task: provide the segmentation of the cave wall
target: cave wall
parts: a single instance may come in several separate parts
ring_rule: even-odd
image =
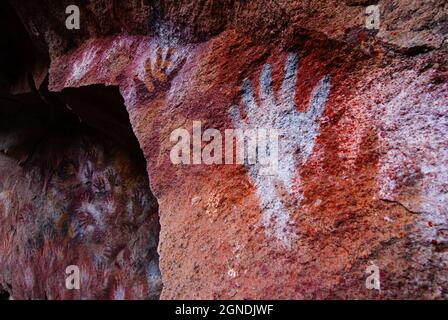
[[[137,1],[124,4],[113,1],[87,1],[80,4],[82,16],[81,31],[64,30],[65,2],[42,1],[42,6],[11,0],[11,4],[29,34],[34,47],[48,55],[48,91],[63,99],[65,92],[99,84],[118,87],[129,116],[129,120],[145,159],[152,191],[158,202],[160,219],[160,269],[163,280],[162,298],[296,299],[333,298],[446,298],[448,293],[447,264],[448,253],[447,194],[448,141],[447,5],[446,1],[375,1],[381,6],[381,27],[375,32],[364,27],[366,2],[346,1]],[[285,133],[280,148],[281,176],[260,176],[257,165],[172,165],[170,133],[180,127],[192,130],[193,121],[201,121],[203,128],[219,129],[273,127]],[[366,268],[373,263],[381,269],[381,291],[365,289]],[[108,118],[110,112],[105,108],[86,109],[89,116]],[[66,297],[56,287],[52,297]],[[38,293],[47,282],[43,282],[31,291]],[[135,274],[129,268],[117,274]],[[116,229],[107,230],[114,238]],[[11,250],[9,243],[1,250]]]
[[[49,106],[38,95],[14,95],[14,101],[3,101],[1,109],[2,119],[0,165],[0,233],[1,243],[0,268],[1,272],[0,285],[15,299],[159,299],[162,286],[157,249],[159,233],[158,204],[151,192],[143,158],[141,154],[98,130],[83,123],[81,118],[62,106]],[[66,290],[66,268],[71,265],[79,266],[82,285],[82,290]],[[96,106],[106,102],[97,99]],[[112,97],[114,92],[102,90]]]

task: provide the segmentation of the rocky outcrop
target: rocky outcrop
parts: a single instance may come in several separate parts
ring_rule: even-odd
[[[11,139],[21,152],[2,156],[1,238],[0,283],[15,298],[155,298],[160,290],[159,267],[163,283],[161,298],[217,299],[410,298],[446,299],[447,295],[448,200],[447,196],[448,140],[447,4],[443,1],[426,2],[414,1],[173,1],[136,2],[90,1],[81,7],[81,30],[68,30],[64,28],[66,2],[41,1],[39,5],[11,0],[7,10],[16,13],[23,36],[19,42],[39,53],[33,61],[16,60],[23,76],[5,81],[9,99],[17,85],[25,82],[39,103],[59,110],[68,107],[89,129],[75,125],[61,148],[51,138],[38,145],[31,137],[21,141],[13,135],[33,128],[35,116],[27,112],[22,120],[11,105],[11,135],[1,136],[0,145],[9,152]],[[192,140],[186,146],[191,152],[209,150],[212,138],[225,137],[225,129],[275,129],[279,131],[278,168],[275,175],[262,174],[263,165],[256,163],[209,164],[192,156],[191,164],[174,164],[172,132],[182,128]],[[85,274],[80,293],[65,290],[62,266],[78,263]],[[381,21],[379,31],[365,28],[365,5],[379,4]],[[381,290],[366,289],[366,269],[373,264],[381,271]],[[139,151],[144,155],[149,182],[138,168]],[[108,168],[119,173],[118,185],[107,179]],[[95,176],[101,176],[105,190],[95,190]],[[212,140],[224,148],[221,163],[226,152],[226,141]],[[95,220],[83,227],[84,214]],[[19,260],[23,266],[18,273],[12,271]],[[91,174],[84,182],[82,173],[88,169]],[[46,159],[53,153],[58,161]],[[65,123],[57,117],[53,123]],[[113,97],[119,92],[123,100]]]

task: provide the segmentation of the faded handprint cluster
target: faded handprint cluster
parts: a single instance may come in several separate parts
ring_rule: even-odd
[[[38,145],[29,160],[13,175],[1,166],[0,197],[0,268],[7,274],[24,274],[23,280],[19,277],[7,282],[12,284],[14,296],[41,299],[46,296],[50,299],[67,298],[107,299],[134,298],[157,298],[160,294],[162,283],[159,269],[157,249],[159,229],[157,201],[150,191],[144,164],[131,161],[134,155],[106,137],[77,125],[66,133],[57,132]],[[68,264],[78,265],[81,271],[81,291],[65,291],[64,282],[59,280]],[[0,162],[10,161],[6,156],[0,155]],[[41,257],[36,258],[37,251]],[[6,278],[0,277],[0,282]]]
[[[244,118],[238,106],[233,106],[230,111],[234,127],[242,130],[255,129],[277,129],[280,135],[278,148],[279,160],[277,173],[269,176],[259,174],[260,164],[246,164],[249,176],[256,189],[260,201],[260,205],[263,211],[262,222],[268,236],[273,236],[287,246],[296,236],[290,226],[290,215],[282,198],[284,193],[295,198],[300,202],[303,195],[295,193],[295,184],[299,183],[299,177],[296,177],[296,167],[305,163],[312,152],[315,143],[315,139],[319,132],[319,122],[325,106],[330,90],[330,77],[326,76],[321,79],[313,90],[307,110],[303,112],[296,111],[295,101],[298,58],[296,54],[289,54],[285,67],[285,74],[279,94],[275,94],[273,90],[270,64],[264,64],[260,77],[259,103],[257,103],[250,80],[246,79],[242,86],[242,101]]]

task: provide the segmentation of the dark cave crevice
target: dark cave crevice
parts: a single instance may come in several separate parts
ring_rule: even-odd
[[[25,236],[27,240],[22,244],[23,252],[9,258],[18,264],[0,265],[1,269],[8,269],[8,273],[21,274],[21,265],[38,270],[41,268],[25,258],[48,246],[64,252],[67,264],[78,263],[86,257],[93,257],[88,268],[90,276],[108,285],[99,292],[94,286],[86,298],[97,299],[143,298],[158,299],[162,286],[157,249],[160,229],[157,200],[151,192],[144,157],[130,124],[123,100],[116,87],[96,85],[74,89],[66,89],[58,93],[53,93],[43,90],[17,95],[5,95],[0,98],[0,152],[3,156],[0,160],[12,159],[19,164],[25,176],[15,176],[11,172],[0,185],[0,192],[9,188],[7,181],[17,180],[20,185],[29,187],[20,196],[22,204],[18,210],[19,215],[31,214],[34,218],[13,227],[26,233],[28,228],[37,231]],[[45,289],[45,274],[34,275],[43,281],[40,289],[30,288],[38,296],[27,296],[22,285],[12,282],[13,295],[23,298],[55,298],[54,294]],[[131,291],[134,284],[146,289],[146,294],[139,296]],[[100,271],[105,268],[110,271],[109,279],[102,278]],[[32,207],[33,213],[25,213],[23,207]],[[65,262],[61,261],[54,269],[63,269]]]
[[[9,300],[10,296],[8,291],[0,289],[0,300]]]
[[[15,235],[7,247],[0,246],[0,282],[8,282],[8,291],[0,290],[0,299],[11,297],[22,299],[121,299],[158,299],[163,286],[159,266],[158,245],[160,228],[157,200],[151,191],[144,155],[133,132],[123,100],[117,86],[94,85],[65,89],[60,92],[48,92],[48,69],[50,61],[45,43],[29,34],[29,25],[18,16],[14,8],[7,1],[0,4],[0,49],[0,196],[7,195],[8,206],[0,201],[0,240],[9,239],[11,229]],[[57,277],[64,274],[65,267],[70,264],[81,264],[92,281],[81,293],[66,291],[60,292],[60,287],[50,287],[62,281]],[[44,250],[50,250],[54,256],[63,252],[62,260],[54,258],[51,266],[41,266],[45,259],[35,259]],[[31,273],[37,282],[23,281],[25,273]]]
[[[20,93],[29,92],[35,86],[40,86],[40,82],[44,77],[47,72],[50,61],[48,54],[41,45],[36,46],[36,43],[32,41],[24,25],[16,12],[7,1],[1,1],[0,7],[0,93]]]

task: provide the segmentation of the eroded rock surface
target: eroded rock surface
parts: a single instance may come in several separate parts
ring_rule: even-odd
[[[159,230],[157,201],[151,193],[143,159],[108,137],[80,123],[78,117],[61,109],[52,111],[38,99],[28,98],[35,104],[25,104],[23,96],[20,100],[3,104],[2,122],[2,151],[0,155],[0,220],[1,254],[0,259],[1,285],[15,299],[158,299],[162,287],[157,250]],[[66,268],[71,265],[79,266],[81,273],[82,290],[66,290]]]
[[[111,298],[148,298],[160,279],[132,264],[152,266],[156,259],[143,254],[158,245],[154,233],[159,218],[148,208],[139,213],[138,227],[124,233],[119,229],[130,222],[135,208],[142,203],[133,196],[139,190],[157,197],[160,220],[160,240],[158,247],[163,285],[161,298],[296,299],[329,298],[447,298],[448,228],[448,148],[447,2],[443,1],[275,1],[177,1],[131,2],[124,7],[107,1],[91,1],[80,9],[84,16],[81,31],[64,30],[65,2],[44,1],[42,7],[11,0],[11,9],[20,17],[33,48],[49,59],[48,83],[35,80],[44,68],[25,68],[38,91],[46,88],[66,105],[77,104],[71,112],[85,118],[88,125],[122,145],[127,145],[113,130],[123,119],[88,99],[93,108],[83,108],[67,90],[78,90],[95,85],[118,86],[145,161],[151,189],[140,173],[132,173],[129,158],[115,154],[106,156],[108,148],[97,150],[93,155],[71,135],[66,149],[57,152],[60,160],[68,153],[73,162],[73,175],[78,177],[89,160],[101,176],[108,166],[116,169],[128,188],[107,190],[116,201],[113,210],[98,198],[81,201],[80,191],[94,193],[94,184],[71,191],[70,186],[81,178],[69,178],[69,186],[56,175],[51,185],[40,175],[22,176],[47,162],[47,150],[20,153],[20,165],[5,154],[2,177],[3,197],[22,200],[3,200],[2,255],[7,257],[0,282],[15,297],[77,298],[63,288],[56,275],[42,272],[41,265],[60,265],[79,259],[95,290],[86,285],[84,297],[101,298],[97,290],[106,290]],[[194,121],[201,121],[202,129],[271,128],[280,130],[280,175],[261,176],[253,165],[173,165],[169,155],[174,143],[169,138],[174,129],[183,128],[192,133]],[[94,226],[83,239],[74,231],[54,231],[50,238],[37,221],[60,220],[63,215],[76,226],[80,214],[93,206],[98,217],[124,218],[123,223]],[[25,205],[36,195],[42,211],[28,209],[36,219],[20,226],[23,233],[12,240],[5,230],[16,230]],[[380,5],[380,30],[365,29],[365,7],[373,3]],[[381,290],[366,289],[366,268],[373,264],[381,269]],[[95,264],[109,243],[113,244],[117,266]],[[59,247],[59,256],[53,250],[25,253],[27,240],[41,238],[40,246]],[[24,259],[24,273],[12,276],[11,263]],[[61,200],[43,200],[55,192]],[[104,234],[98,247],[95,234]],[[13,253],[14,246],[20,246],[23,253]],[[107,270],[112,278],[97,274]],[[39,282],[29,282],[38,275]],[[67,199],[62,207],[56,203]],[[53,149],[52,140],[45,143]]]

